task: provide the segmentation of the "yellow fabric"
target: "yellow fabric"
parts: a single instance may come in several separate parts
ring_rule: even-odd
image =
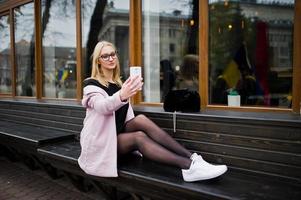
[[[60,80],[64,81],[68,76],[68,71],[66,70],[64,70],[62,77],[62,79]]]
[[[238,68],[238,66],[234,60],[230,60],[232,61],[228,64],[223,73],[223,76],[229,87],[230,88],[234,88],[239,80],[240,78],[240,72]]]

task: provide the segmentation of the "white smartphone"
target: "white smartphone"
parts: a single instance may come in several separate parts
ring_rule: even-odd
[[[139,76],[141,77],[142,76],[141,73],[141,66],[131,66],[130,69],[130,76],[140,75]]]

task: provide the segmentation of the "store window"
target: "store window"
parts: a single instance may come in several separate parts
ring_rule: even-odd
[[[142,101],[147,102],[163,102],[166,95],[170,90],[175,89],[187,88],[198,91],[199,89],[198,73],[199,65],[198,54],[199,50],[198,45],[198,26],[199,0],[193,0],[171,1],[161,0],[142,0],[142,15],[143,19],[142,23],[143,45],[143,50],[144,87],[142,93]]]
[[[271,0],[253,1],[219,1],[209,0],[209,24],[209,86],[210,104],[227,105],[228,101],[228,95],[240,94],[240,105],[245,106],[291,108],[292,96],[293,32],[294,10],[294,0],[289,0],[275,1]]]
[[[42,0],[41,3],[42,16],[41,20],[42,26],[42,42],[43,50],[42,48],[43,60],[43,96],[50,98],[76,98],[76,65],[77,67],[76,58],[76,6],[75,1],[47,0]]]
[[[81,8],[82,14],[81,18],[82,20],[82,39],[83,67],[84,78],[90,77],[91,73],[91,56],[93,52],[94,48],[98,41],[104,40],[108,41],[112,43],[116,46],[120,63],[122,80],[124,80],[128,77],[129,73],[129,0],[100,1],[98,0],[82,0]]]
[[[28,96],[30,97],[35,96],[35,61],[35,53],[34,49],[35,45],[34,24],[34,3],[30,3],[14,8],[15,28],[15,51],[16,73],[16,96]]]
[[[11,61],[10,40],[10,20],[8,15],[3,15],[5,16],[0,16],[0,67],[0,75],[1,73],[0,80],[0,93],[3,94],[10,94],[12,91],[12,72]]]

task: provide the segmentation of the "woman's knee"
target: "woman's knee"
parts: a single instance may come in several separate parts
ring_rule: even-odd
[[[139,120],[143,120],[143,121],[148,119],[144,114],[140,114],[135,117]]]
[[[148,136],[142,131],[136,131],[135,134],[135,138],[136,144],[143,144],[147,139],[148,141]]]

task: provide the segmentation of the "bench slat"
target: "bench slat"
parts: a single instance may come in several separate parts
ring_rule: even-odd
[[[13,138],[16,140],[21,142],[26,141],[35,145],[44,144],[50,142],[52,142],[69,138],[74,138],[74,134],[67,132],[50,129],[28,125],[15,123],[6,121],[0,121],[0,137]]]

